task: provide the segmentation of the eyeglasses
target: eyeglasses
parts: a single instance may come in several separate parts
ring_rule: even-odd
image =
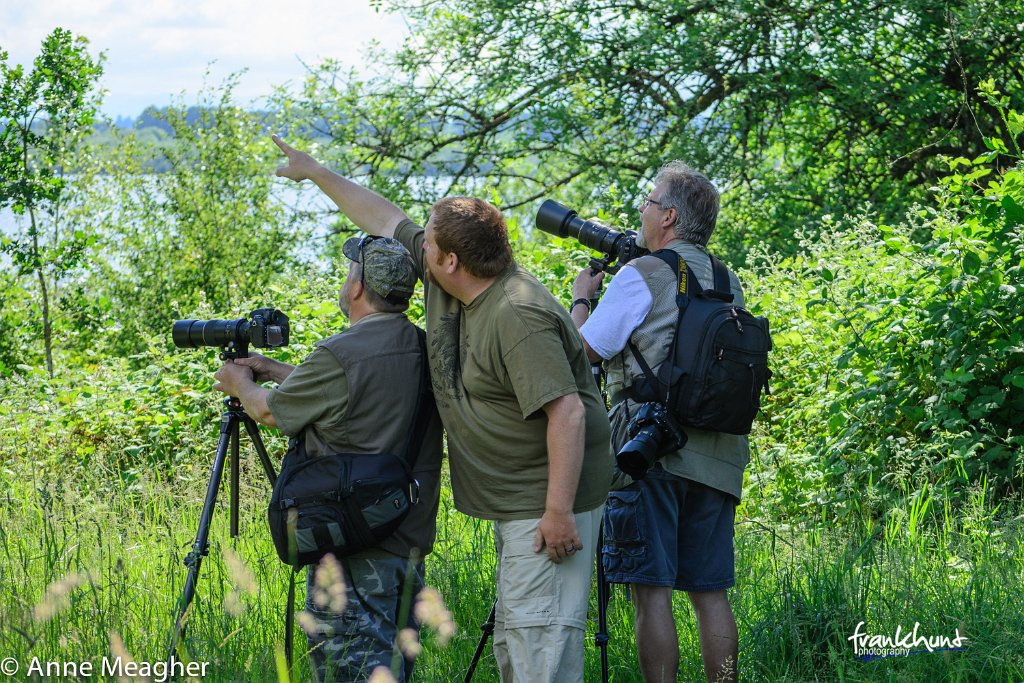
[[[641,212],[645,211],[651,204],[655,205],[664,210],[670,208],[665,206],[665,204],[660,201],[651,199],[649,195],[642,201],[638,207],[638,210]]]

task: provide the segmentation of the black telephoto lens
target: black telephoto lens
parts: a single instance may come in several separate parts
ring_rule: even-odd
[[[248,335],[249,321],[243,318],[234,320],[184,320],[176,321],[172,327],[172,339],[175,345],[180,348],[196,348],[204,346],[226,346],[233,343],[248,342]]]
[[[569,237],[568,222],[577,216],[577,212],[568,208],[553,200],[545,200],[539,209],[535,221],[536,225],[539,229],[559,237]],[[572,237],[577,238],[576,233]]]
[[[586,247],[611,255],[616,253],[616,245],[618,241],[626,237],[626,233],[620,233],[593,221],[587,221],[579,217],[576,211],[564,206],[553,200],[546,200],[538,211],[536,222],[537,227],[545,231],[560,237],[573,237]]]
[[[553,200],[546,200],[539,209],[536,218],[536,225],[539,229],[559,237],[572,237],[585,246],[624,263],[649,252],[635,245],[635,235],[633,231],[618,232],[597,222],[584,220],[578,216],[577,212],[564,206]]]
[[[185,320],[179,320],[174,322],[172,328],[172,340],[176,347],[181,348],[192,348],[196,347],[191,342],[191,328],[193,324],[200,321],[187,319]]]
[[[273,308],[260,308],[251,312],[248,318],[229,320],[196,320],[192,319],[175,321],[172,327],[172,341],[178,348],[220,347],[223,354],[227,354],[232,358],[247,356],[249,346],[260,348],[273,348],[288,345],[290,333],[290,323],[288,317],[282,312]]]

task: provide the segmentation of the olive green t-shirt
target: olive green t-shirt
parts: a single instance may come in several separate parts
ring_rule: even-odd
[[[417,406],[423,359],[415,326],[402,313],[378,313],[364,317],[343,332],[319,342],[315,348],[267,398],[268,406],[281,431],[291,437],[305,431],[307,451],[312,457],[330,451],[341,453],[391,453],[404,456]],[[413,473],[420,486],[420,501],[394,534],[380,543],[378,548],[406,557],[416,547],[421,555],[431,552],[435,535],[435,522],[438,509],[442,452],[440,420],[435,410],[432,414],[417,453]]]
[[[541,283],[523,269],[514,264],[467,306],[430,281],[424,286],[430,368],[435,396],[447,434],[453,493],[456,509],[474,517],[503,520],[536,518],[544,514],[548,482],[547,417],[542,407],[553,399],[578,392],[585,408],[585,440],[582,470],[574,504],[574,512],[590,511],[604,502],[611,478],[612,462],[608,420],[581,339],[567,312]],[[408,220],[397,226],[395,237],[411,251],[423,278],[423,229]]]

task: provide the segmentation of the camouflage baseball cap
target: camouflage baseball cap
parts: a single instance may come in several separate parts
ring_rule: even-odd
[[[351,260],[362,264],[362,279],[364,284],[381,296],[392,301],[399,300],[408,300],[414,292],[417,276],[414,263],[409,252],[400,242],[391,238],[368,236],[348,238],[343,246],[343,254]]]

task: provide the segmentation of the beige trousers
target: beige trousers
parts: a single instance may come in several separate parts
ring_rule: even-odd
[[[493,648],[502,683],[582,683],[584,674],[584,645],[587,612],[596,547],[603,510],[602,505],[594,510],[574,515],[584,550],[557,564],[550,560],[545,549],[535,554],[533,544],[540,519],[495,522],[494,529],[498,559],[497,602]]]

